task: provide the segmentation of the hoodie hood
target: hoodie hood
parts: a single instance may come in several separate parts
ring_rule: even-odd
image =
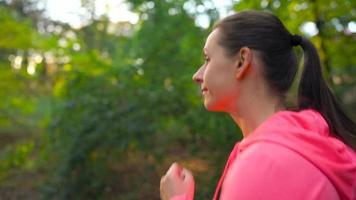
[[[328,125],[320,113],[314,110],[309,109],[298,112],[286,111],[280,111],[273,115],[265,121],[248,136],[240,142],[239,147],[242,150],[254,143],[263,141],[276,143],[285,147],[297,153],[314,165],[329,179],[336,189],[341,199],[354,200],[356,199],[356,155],[355,151],[331,134]]]

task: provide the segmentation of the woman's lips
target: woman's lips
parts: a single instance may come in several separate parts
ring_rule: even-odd
[[[205,87],[201,89],[202,94],[203,93],[209,90]]]

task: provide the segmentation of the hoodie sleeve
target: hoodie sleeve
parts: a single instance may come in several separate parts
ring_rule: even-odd
[[[322,172],[308,161],[298,154],[281,145],[265,142],[257,142],[238,154],[234,162],[226,175],[222,188],[221,195],[221,199],[245,199],[254,200],[267,199],[282,200],[286,199],[293,200],[298,200],[302,199],[307,200],[335,200],[340,199],[335,189],[331,183]]]

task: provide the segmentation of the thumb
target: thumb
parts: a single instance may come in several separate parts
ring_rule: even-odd
[[[183,180],[185,183],[187,187],[187,194],[190,200],[194,199],[195,183],[194,178],[192,172],[184,168],[182,172],[183,176]]]
[[[185,168],[183,168],[181,174],[182,179],[186,182],[194,182],[194,178],[192,172],[189,170]]]

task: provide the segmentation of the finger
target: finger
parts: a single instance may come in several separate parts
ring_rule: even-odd
[[[160,196],[161,200],[164,200],[165,198],[164,186],[163,188],[166,178],[167,177],[163,176],[162,177],[160,181]]]
[[[189,170],[184,168],[183,171],[184,176],[183,180],[186,182],[194,181],[194,178],[192,172]]]
[[[186,180],[187,176],[189,176],[190,172],[188,169],[184,168],[183,168],[181,172],[181,176],[179,176],[183,179],[181,180]]]
[[[164,188],[163,188],[165,181],[165,176],[162,176],[161,180],[160,181],[160,188],[161,194],[162,192]]]
[[[180,176],[182,180],[185,180],[186,173],[184,168],[181,173],[181,176]]]
[[[176,176],[180,177],[181,172],[183,168],[177,163],[175,161],[171,166],[167,172],[166,176],[167,175]]]
[[[160,192],[160,196],[161,200],[165,200],[165,195],[163,191],[161,189]]]
[[[163,175],[160,180],[160,184],[162,185],[162,184],[165,180],[166,177],[167,176]]]

